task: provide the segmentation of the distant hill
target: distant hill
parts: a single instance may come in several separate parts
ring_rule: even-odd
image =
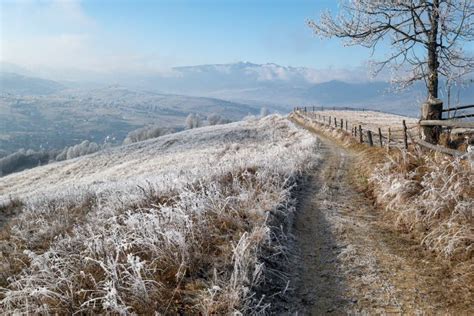
[[[8,93],[22,95],[46,95],[56,93],[66,88],[65,86],[55,81],[21,75],[16,73],[8,72],[0,72],[0,93]]]
[[[57,93],[32,95],[12,94],[0,94],[0,148],[8,153],[14,152],[21,148],[30,149],[56,149],[77,144],[84,140],[89,140],[97,143],[110,142],[120,143],[130,131],[148,125],[181,129],[188,114],[195,113],[201,116],[203,120],[210,114],[215,113],[228,120],[239,120],[250,114],[256,114],[260,112],[260,106],[220,100],[215,98],[196,97],[164,94],[129,89],[119,86],[110,87],[90,90],[79,89],[73,90],[62,90]]]
[[[0,61],[0,73],[13,73],[25,76],[34,77],[42,77],[40,76],[36,75],[31,71],[24,67],[20,66],[16,64],[3,61]]]
[[[174,114],[181,116],[186,116],[190,113],[195,113],[207,116],[212,113],[223,115],[230,119],[237,120],[249,114],[255,114],[259,112],[260,107],[213,98],[159,93],[147,91],[130,89],[119,85],[113,85],[105,88],[95,89],[84,89],[68,91],[59,95],[81,100],[89,100],[93,102],[98,102],[108,106],[112,105],[136,109],[149,110],[156,113],[165,115]]]

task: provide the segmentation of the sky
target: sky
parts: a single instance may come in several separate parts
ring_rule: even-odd
[[[0,60],[29,67],[68,68],[87,71],[95,70],[114,71],[165,71],[175,66],[223,63],[246,61],[257,63],[274,63],[286,66],[301,66],[315,68],[343,68],[360,67],[368,57],[368,50],[360,48],[344,48],[338,40],[319,40],[306,25],[306,20],[317,18],[322,11],[328,9],[337,10],[337,1],[333,0],[120,0],[1,0],[1,41]]]
[[[335,0],[0,0],[0,61],[19,65],[31,70],[45,69],[89,75],[93,73],[155,73],[164,74],[172,72],[172,67],[206,64],[221,64],[245,61],[259,64],[272,63],[284,66],[309,67],[329,73],[333,71],[359,73],[366,67],[371,51],[361,47],[346,47],[337,39],[319,39],[306,24],[309,18],[317,20],[320,14],[327,9],[337,13],[339,1]],[[379,56],[387,53],[382,46],[377,52]]]

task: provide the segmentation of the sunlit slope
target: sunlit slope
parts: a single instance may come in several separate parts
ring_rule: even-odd
[[[67,161],[55,163],[8,176],[0,178],[0,199],[7,199],[11,196],[30,196],[42,193],[50,192],[55,194],[71,188],[84,187],[91,189],[95,187],[100,188],[112,185],[121,186],[128,182],[139,181],[144,181],[148,178],[158,177],[176,182],[189,181],[188,175],[192,174],[196,179],[209,174],[209,170],[222,167],[223,162],[229,160],[233,163],[263,159],[267,150],[278,151],[281,146],[289,145],[298,140],[293,137],[287,125],[281,118],[271,117],[260,121],[240,122],[191,130],[165,136],[147,141],[105,150],[94,154]]]
[[[318,161],[316,139],[281,116],[272,116],[261,119],[191,130],[62,162],[40,167],[1,178],[0,186],[3,209],[13,209],[20,215],[10,218],[0,234],[0,245],[3,254],[0,258],[0,312],[8,314],[44,313],[49,314],[91,313],[144,314],[244,314],[263,312],[266,307],[256,291],[266,270],[264,262],[281,254],[281,240],[285,239],[283,226],[290,225],[293,211],[291,191],[301,173]]]

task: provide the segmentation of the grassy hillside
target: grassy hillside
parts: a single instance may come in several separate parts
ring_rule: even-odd
[[[266,306],[255,293],[255,288],[263,279],[265,272],[264,258],[282,251],[278,242],[283,232],[280,227],[291,219],[292,207],[290,192],[299,174],[317,162],[316,139],[278,115],[263,119],[202,128],[169,135],[37,168],[0,178],[0,210],[3,214],[20,213],[3,228],[0,240],[2,255],[0,259],[0,312],[5,313],[96,313],[225,314],[263,312]]]

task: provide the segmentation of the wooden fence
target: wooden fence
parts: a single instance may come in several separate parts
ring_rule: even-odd
[[[474,117],[474,113],[464,113],[467,111],[473,111],[474,109],[474,105],[467,105],[465,106],[460,106],[452,108],[447,108],[442,110],[443,114],[447,114],[449,116],[445,119],[462,119]]]
[[[358,109],[346,107],[340,108],[335,107],[331,108],[319,107],[296,107],[294,111],[309,118],[314,120],[319,123],[336,129],[340,129],[358,140],[358,142],[366,144],[370,146],[377,146],[384,147],[388,150],[393,147],[397,148],[408,149],[410,144],[416,144],[425,148],[446,154],[459,157],[465,156],[464,152],[428,143],[422,140],[418,136],[418,130],[419,126],[438,126],[452,128],[461,128],[474,129],[474,122],[467,122],[456,119],[444,120],[420,120],[417,125],[408,127],[405,119],[401,120],[399,128],[388,127],[383,130],[379,126],[375,131],[366,125],[359,122],[354,124],[347,120],[334,116],[326,115],[325,110],[340,111],[338,110],[351,111],[373,111],[366,109]],[[448,110],[453,111],[463,109],[474,108],[474,106],[466,106]],[[376,112],[387,113],[380,111],[374,111]],[[413,133],[413,129],[416,129],[415,133]]]

